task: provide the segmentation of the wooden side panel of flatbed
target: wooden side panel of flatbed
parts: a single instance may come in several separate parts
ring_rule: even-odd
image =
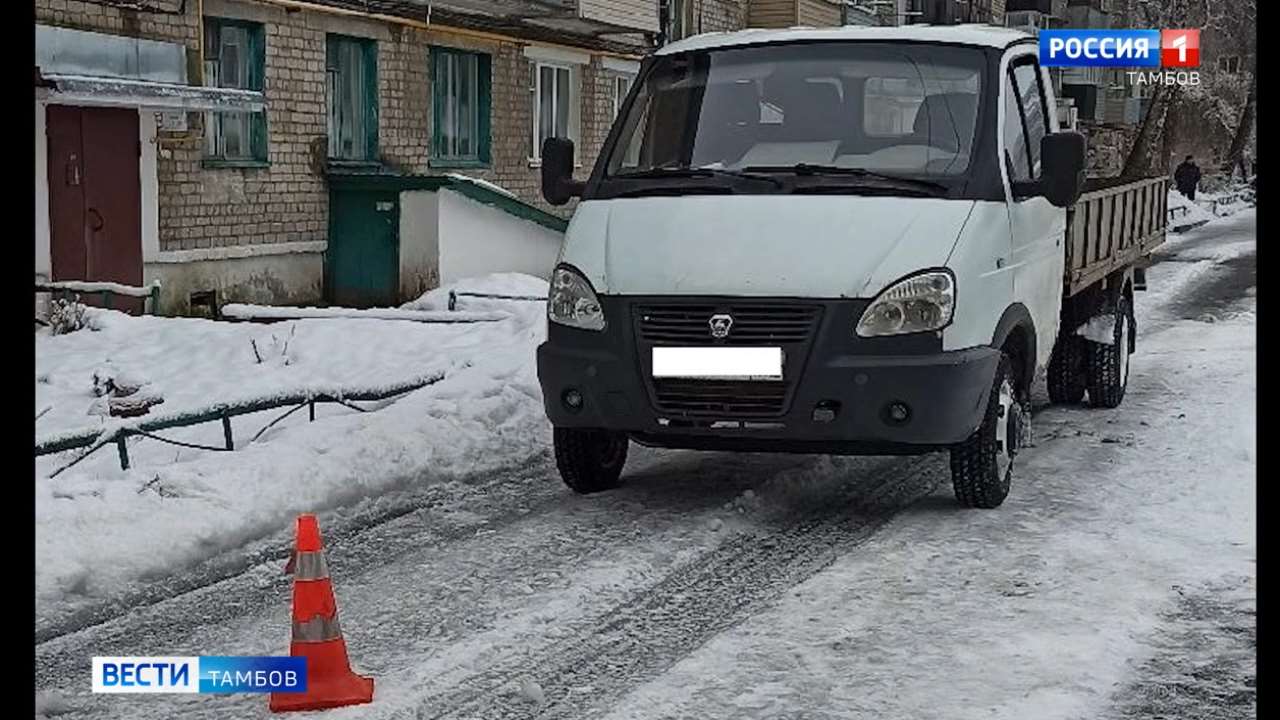
[[[1127,266],[1147,255],[1166,240],[1168,178],[1158,177],[1089,191],[1083,194],[1075,205],[1068,209],[1066,246],[1065,287],[1067,296],[1072,296],[1109,275],[1113,271]]]

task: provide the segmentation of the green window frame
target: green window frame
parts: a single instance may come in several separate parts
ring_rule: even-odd
[[[378,163],[378,112],[377,45],[373,40],[329,33],[326,40],[326,89],[328,124],[328,157],[330,161],[364,164]]]
[[[261,23],[207,16],[204,20],[205,59],[203,69],[203,78],[205,86],[263,91],[265,72],[265,33]],[[210,167],[262,167],[268,165],[268,138],[267,115],[265,110],[254,112],[205,112],[204,165]]]
[[[430,50],[432,97],[432,139],[429,165],[436,167],[488,167],[491,162],[491,85],[492,81],[491,60],[489,54],[433,46]]]

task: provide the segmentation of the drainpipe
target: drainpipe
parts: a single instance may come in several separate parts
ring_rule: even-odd
[[[198,54],[197,77],[200,85],[203,85],[205,81],[204,75],[205,53],[204,38],[205,40],[203,5],[203,0],[197,0],[196,6],[197,18],[197,49]]]

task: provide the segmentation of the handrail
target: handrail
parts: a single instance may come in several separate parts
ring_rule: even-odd
[[[307,389],[284,393],[273,397],[219,403],[203,408],[185,410],[149,418],[141,421],[48,436],[35,444],[34,453],[37,457],[58,452],[85,447],[91,448],[70,464],[53,473],[53,476],[113,441],[119,450],[122,469],[128,469],[129,463],[125,441],[129,435],[146,435],[155,431],[219,421],[223,423],[225,450],[235,450],[230,421],[234,417],[294,405],[311,405],[310,419],[314,422],[314,405],[318,402],[331,402],[343,404],[353,401],[372,401],[383,400],[437,383],[446,376],[443,371],[431,375],[376,388],[338,389]]]
[[[35,281],[35,293],[46,292],[63,297],[84,294],[99,293],[106,308],[113,309],[113,296],[142,298],[150,301],[150,314],[157,314],[161,284],[158,279],[148,286],[136,286],[106,281]]]

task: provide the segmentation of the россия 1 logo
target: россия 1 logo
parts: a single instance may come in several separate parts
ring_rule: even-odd
[[[1039,51],[1041,66],[1053,67],[1151,68],[1151,71],[1135,70],[1127,73],[1131,81],[1140,84],[1198,85],[1200,80],[1198,72],[1190,69],[1200,67],[1200,30],[1085,30],[1042,30],[1039,34]]]

